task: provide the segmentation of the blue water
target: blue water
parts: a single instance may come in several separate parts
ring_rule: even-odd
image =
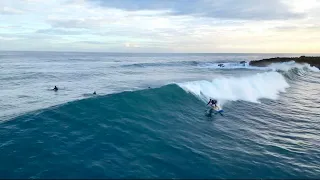
[[[319,124],[320,116],[320,75],[319,70],[307,64],[297,64],[293,62],[272,65],[262,68],[252,67],[247,64],[243,66],[239,62],[279,56],[300,56],[296,54],[141,54],[30,52],[0,52],[0,161],[0,178],[320,178],[320,128]],[[208,118],[205,114],[208,98],[215,98],[224,111],[224,116],[216,115]],[[51,90],[55,85],[61,89],[57,92]],[[218,67],[221,62],[225,67]],[[98,95],[92,95],[93,90]]]

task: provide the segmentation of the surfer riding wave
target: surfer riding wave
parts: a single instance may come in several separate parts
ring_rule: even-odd
[[[210,98],[209,103],[208,101],[207,105],[210,105],[209,113],[208,113],[211,117],[211,115],[214,110],[216,115],[218,113],[222,116],[223,116],[222,112],[224,111],[217,105],[217,100],[213,99]]]

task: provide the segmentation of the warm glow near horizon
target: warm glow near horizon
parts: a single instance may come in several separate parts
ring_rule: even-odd
[[[243,53],[320,53],[320,0],[271,0],[267,1],[247,0],[240,1],[236,0],[201,0],[197,1],[181,0],[143,0],[139,1],[133,0],[106,1],[100,0],[62,0],[58,1],[50,0],[45,1],[39,0],[1,0],[0,5],[0,50],[81,51],[120,52],[178,52],[195,53],[199,52],[220,53],[226,53],[230,52]]]

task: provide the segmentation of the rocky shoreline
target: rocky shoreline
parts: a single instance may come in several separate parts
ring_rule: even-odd
[[[294,61],[297,63],[307,63],[320,69],[320,57],[312,56],[303,56],[299,57],[278,57],[266,59],[251,61],[250,60],[249,65],[254,66],[262,67],[270,65],[271,63],[275,63],[284,62]]]

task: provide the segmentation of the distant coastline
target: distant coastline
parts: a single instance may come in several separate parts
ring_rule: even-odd
[[[251,66],[255,66],[262,67],[270,65],[271,63],[275,63],[284,62],[294,61],[297,63],[307,63],[320,69],[320,56],[302,56],[298,57],[278,57],[265,59],[259,60],[250,61],[249,63]]]

